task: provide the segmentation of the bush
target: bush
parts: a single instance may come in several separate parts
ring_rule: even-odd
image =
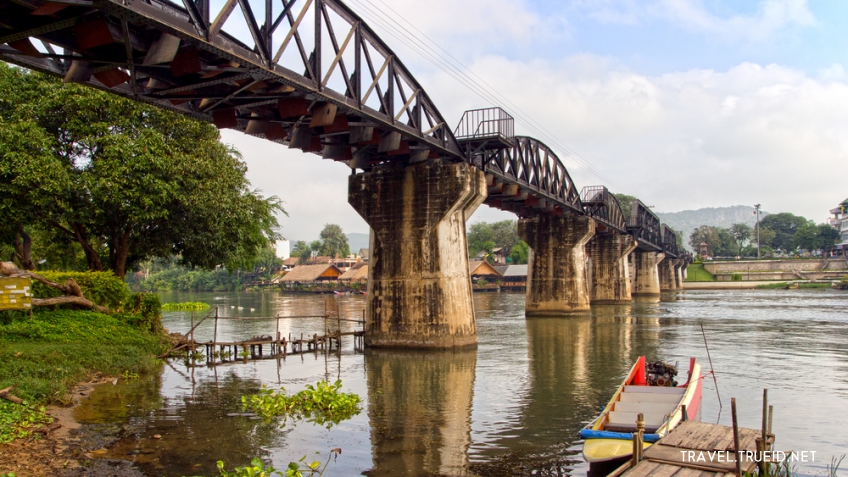
[[[734,281],[742,281],[743,279],[743,277],[742,273],[736,272],[735,272],[731,274],[731,280]]]
[[[115,276],[111,271],[103,272],[65,272],[45,271],[38,274],[49,280],[62,284],[70,278],[74,279],[80,287],[84,296],[95,303],[110,309],[116,309],[120,307],[129,293],[129,287],[119,278]],[[49,298],[61,296],[61,291],[33,280],[33,294],[35,298]]]
[[[147,293],[134,293],[129,296],[123,308],[125,312],[133,314],[128,317],[127,321],[145,331],[153,333],[159,333],[163,331],[161,316],[162,305],[158,295]]]

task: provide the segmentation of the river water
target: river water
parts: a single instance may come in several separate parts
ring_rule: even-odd
[[[831,457],[848,453],[848,295],[832,290],[754,290],[746,291],[690,291],[625,306],[596,306],[591,312],[566,318],[524,318],[524,294],[475,293],[479,342],[478,350],[455,352],[356,352],[349,336],[340,355],[315,353],[275,360],[192,368],[175,360],[158,374],[99,388],[76,412],[82,422],[121,424],[126,433],[107,453],[111,457],[132,460],[149,476],[216,475],[215,461],[224,460],[229,468],[259,456],[279,469],[303,457],[325,461],[333,447],[343,450],[324,475],[585,475],[588,467],[581,459],[577,431],[600,411],[639,355],[679,364],[684,378],[690,355],[696,357],[707,373],[710,369],[700,325],[704,327],[718,384],[718,393],[710,375],[704,380],[703,421],[730,424],[730,397],[736,397],[741,427],[760,428],[762,389],[769,388],[769,402],[775,406],[774,429],[779,450],[816,451],[815,461],[796,465],[800,475],[823,475]],[[362,413],[329,429],[307,423],[270,424],[226,414],[240,412],[240,397],[266,386],[295,392],[321,379],[342,381],[344,389],[363,397]],[[321,314],[326,306],[338,306],[343,316],[360,317],[365,304],[363,296],[330,297],[268,293],[226,293],[162,294],[163,301],[202,301],[218,307],[220,316],[252,317]],[[219,320],[218,339],[242,339],[275,332],[275,321]],[[321,319],[280,320],[282,335],[319,332],[325,326]],[[165,327],[183,333],[190,328],[191,313],[164,313]],[[208,320],[195,331],[198,342],[211,339],[215,326]],[[349,322],[341,327],[353,330],[357,325]]]

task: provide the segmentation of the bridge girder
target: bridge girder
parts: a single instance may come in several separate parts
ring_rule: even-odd
[[[662,248],[667,257],[677,258],[681,257],[684,253],[678,243],[677,238],[677,234],[670,227],[665,224],[662,224]]]

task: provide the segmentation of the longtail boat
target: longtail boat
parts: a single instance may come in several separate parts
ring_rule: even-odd
[[[645,427],[643,440],[645,449],[675,428],[684,418],[683,413],[685,405],[686,420],[698,420],[702,389],[701,368],[694,358],[690,358],[687,382],[678,386],[668,374],[658,370],[657,366],[672,370],[676,376],[676,368],[662,363],[651,363],[647,370],[645,357],[641,355],[600,415],[578,433],[584,441],[583,456],[589,464],[630,458],[633,450],[632,433],[636,432],[637,415],[642,413]]]

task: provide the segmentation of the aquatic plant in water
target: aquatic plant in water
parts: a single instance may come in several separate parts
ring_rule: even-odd
[[[172,302],[168,303],[162,303],[162,310],[168,311],[191,310],[203,310],[209,308],[210,306],[209,304],[200,302],[183,302],[179,303]]]
[[[357,394],[339,392],[342,385],[340,379],[331,384],[323,380],[313,385],[307,385],[305,389],[293,395],[286,394],[285,388],[281,388],[281,393],[263,387],[258,394],[241,397],[243,408],[261,416],[267,420],[277,417],[290,418],[294,420],[304,420],[330,428],[335,424],[348,419],[361,412],[361,399]]]

